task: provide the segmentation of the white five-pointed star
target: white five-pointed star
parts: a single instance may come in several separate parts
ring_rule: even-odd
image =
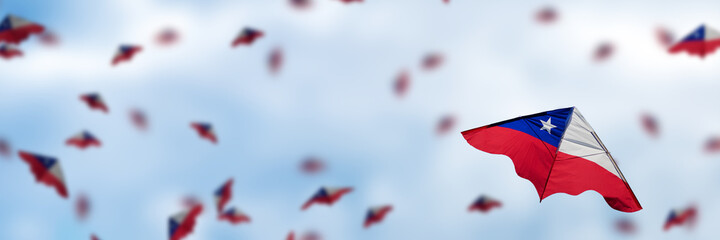
[[[549,119],[546,121],[544,121],[540,120],[543,125],[541,129],[539,130],[547,130],[548,133],[551,134],[551,130],[556,127],[555,125],[551,124],[551,118],[547,118]]]

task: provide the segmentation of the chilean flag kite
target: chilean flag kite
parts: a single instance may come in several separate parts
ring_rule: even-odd
[[[484,213],[488,212],[494,208],[497,208],[502,206],[501,202],[499,201],[484,195],[481,195],[480,197],[469,206],[468,211],[479,211]]]
[[[27,39],[31,34],[36,34],[41,33],[45,30],[43,26],[13,15],[8,14],[0,23],[0,42],[5,42],[13,44],[19,44]]]
[[[691,206],[686,209],[682,210],[678,210],[676,209],[671,211],[668,216],[664,225],[663,230],[667,231],[674,226],[679,226],[686,225],[692,228],[697,218],[697,209],[695,206]]]
[[[381,222],[382,222],[385,217],[393,208],[391,205],[386,205],[382,206],[379,206],[370,208],[367,213],[366,216],[364,224],[364,228],[368,228],[369,227],[373,224],[377,224]]]
[[[99,94],[95,93],[88,93],[90,94],[85,94],[80,96],[80,99],[86,103],[91,109],[96,110],[100,110],[106,113],[109,111],[108,108],[103,100]]]
[[[194,122],[195,123],[191,123],[191,127],[197,131],[200,137],[204,138],[212,142],[213,143],[217,143],[217,138],[214,132],[212,125],[208,123]]]
[[[240,45],[252,45],[257,39],[263,37],[265,33],[261,31],[250,27],[245,27],[232,42],[232,47],[236,47]]]
[[[70,138],[66,141],[66,145],[75,146],[80,149],[84,149],[92,146],[99,147],[101,146],[101,142],[94,136],[89,132],[87,131],[83,131]]]
[[[199,204],[194,206],[188,210],[178,213],[170,217],[169,222],[169,240],[179,240],[184,238],[188,235],[193,232],[195,225],[197,217],[201,214],[203,209],[201,204]]]
[[[4,59],[8,59],[8,60],[13,58],[23,56],[23,52],[14,46],[6,44],[2,44],[1,46],[0,44],[0,57]]]
[[[231,208],[223,212],[222,213],[219,217],[220,220],[224,220],[229,222],[234,225],[246,222],[250,222],[250,217],[244,213],[234,207],[231,207]]]
[[[118,64],[122,62],[130,61],[134,56],[142,50],[142,47],[135,45],[121,45],[118,49],[112,60],[112,64],[113,66]]]
[[[232,191],[233,179],[231,178],[226,181],[222,186],[215,191],[214,195],[218,213],[222,212],[226,204],[228,203],[232,196]]]
[[[327,205],[331,206],[343,196],[348,193],[350,193],[353,189],[349,187],[334,188],[326,187],[322,187],[301,207],[302,211],[307,209],[314,204],[320,204]]]
[[[673,54],[681,52],[686,52],[690,55],[697,55],[701,58],[703,58],[708,54],[713,53],[720,45],[720,32],[703,24],[679,42],[675,43],[671,48],[670,46],[669,52]]]
[[[536,189],[541,201],[551,195],[557,193],[565,193],[573,195],[577,195],[588,190],[594,190],[602,195],[607,203],[614,209],[625,212],[635,212],[642,208],[616,163],[604,145],[590,125],[575,107],[569,107],[516,118],[461,132],[469,144],[478,149],[489,153],[506,155],[513,161],[517,175],[532,182]]]
[[[66,198],[68,197],[67,189],[65,183],[61,167],[59,162],[56,158],[20,151],[18,153],[21,159],[29,165],[32,173],[37,181],[54,188],[61,197]]]

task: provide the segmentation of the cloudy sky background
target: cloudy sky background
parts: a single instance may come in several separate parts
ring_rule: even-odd
[[[0,163],[0,239],[26,240],[85,239],[95,232],[103,239],[167,239],[167,217],[181,210],[181,198],[196,194],[207,206],[189,240],[224,239],[283,239],[289,231],[318,230],[328,239],[610,239],[622,237],[614,229],[615,220],[626,217],[638,223],[637,239],[712,239],[720,235],[720,204],[720,158],[702,152],[705,139],[720,132],[718,55],[703,60],[685,55],[668,55],[656,41],[653,30],[660,24],[683,36],[701,24],[720,25],[719,2],[633,1],[482,1],[456,0],[445,6],[441,0],[368,1],[348,6],[332,0],[316,0],[313,9],[298,13],[284,1],[178,0],[62,0],[5,0],[0,3],[0,14],[12,13],[40,23],[59,35],[62,43],[56,48],[42,47],[35,38],[21,45],[25,57],[0,63],[0,136],[10,140],[14,148],[59,157],[72,198],[63,201],[53,190],[35,183],[26,165],[16,157]],[[513,117],[569,106],[577,106],[611,151],[644,208],[630,215],[610,209],[600,195],[592,191],[576,196],[556,194],[540,203],[532,183],[517,176],[508,157],[480,152],[468,145],[458,132]],[[230,206],[237,206],[252,217],[252,224],[235,226],[217,220],[211,210],[213,191],[229,177],[236,179]],[[331,208],[320,206],[301,213],[299,206],[321,186],[354,186],[356,190]],[[694,231],[661,229],[669,210],[694,202],[700,206],[700,219]],[[103,148],[82,151],[63,145],[66,138],[86,128],[103,141]],[[366,230],[361,225],[368,206],[393,203],[395,209],[382,224]],[[244,25],[263,29],[267,35],[250,47],[229,48],[231,41]],[[112,68],[109,61],[120,43],[143,44],[144,50],[129,63]],[[486,215],[466,212],[467,206],[481,193],[500,199],[505,206]],[[220,141],[216,146],[198,138],[188,125],[192,120],[213,122]],[[305,176],[297,170],[300,161],[311,154],[328,162],[328,170],[317,176]],[[79,94],[98,91],[109,105],[110,115],[91,111],[77,99]],[[79,193],[88,193],[94,207],[87,222],[76,222],[72,202]],[[392,82],[401,69],[409,70],[413,81],[408,96],[399,100],[392,94]],[[655,114],[660,120],[661,137],[653,140],[642,131],[638,114],[645,111]],[[154,45],[155,33],[168,26],[180,30],[182,40],[173,48]],[[558,23],[545,27],[534,22],[533,13],[548,3],[556,7],[560,14]],[[266,69],[267,54],[275,47],[282,47],[286,55],[283,71],[274,77]],[[434,51],[445,53],[446,64],[436,72],[425,72],[419,67],[421,56]],[[136,132],[128,120],[128,110],[137,107],[148,112],[150,132]],[[602,41],[614,42],[617,52],[609,61],[599,64],[592,61],[593,49]],[[434,131],[437,120],[448,113],[459,117],[454,131],[437,138]]]

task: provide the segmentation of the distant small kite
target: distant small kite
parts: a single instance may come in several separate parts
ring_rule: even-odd
[[[93,110],[99,110],[108,113],[109,110],[105,103],[99,94],[95,93],[88,93],[90,94],[85,94],[80,96],[80,99],[84,102]]]
[[[693,227],[696,221],[698,213],[697,212],[697,208],[694,206],[690,206],[685,209],[677,209],[671,210],[667,218],[663,227],[664,230],[667,231],[674,226],[682,226],[684,225],[689,227]]]
[[[641,119],[642,125],[644,129],[650,136],[655,138],[658,137],[659,133],[659,127],[657,119],[652,115],[648,114],[650,113],[646,113],[641,116]]]
[[[454,128],[456,120],[454,116],[452,115],[444,115],[439,121],[436,128],[436,134],[439,135],[443,135],[445,134]]]
[[[92,234],[91,236],[91,240],[100,240],[96,235]]]
[[[287,236],[286,239],[287,240],[295,240],[295,235],[293,231],[290,231]]]
[[[130,119],[134,126],[139,130],[143,131],[147,129],[148,127],[148,122],[146,114],[142,111],[138,109],[134,109],[129,112]]]
[[[6,42],[12,44],[19,44],[24,41],[32,34],[38,34],[44,32],[44,27],[41,25],[24,19],[14,15],[8,14],[0,23],[0,42]]]
[[[236,47],[240,45],[251,45],[258,39],[263,37],[265,33],[257,29],[249,27],[245,27],[232,42],[232,47]]]
[[[172,28],[165,28],[159,32],[155,39],[157,44],[163,46],[169,46],[174,44],[178,41],[180,36],[179,35],[178,31]]]
[[[142,51],[142,47],[141,46],[133,45],[121,45],[118,49],[112,60],[112,64],[113,66],[118,64],[122,62],[126,62],[132,60],[135,55],[141,51]]]
[[[313,5],[313,1],[311,0],[289,0],[290,5],[296,9],[301,10],[309,9]]]
[[[212,125],[208,123],[198,122],[193,122],[195,123],[191,123],[191,127],[196,130],[200,137],[208,140],[215,144],[219,141],[218,140],[213,127]]]
[[[271,74],[276,74],[279,72],[283,65],[284,59],[284,54],[282,49],[280,48],[276,48],[271,51],[271,52],[268,58],[268,68]]]
[[[616,221],[616,228],[619,232],[627,235],[631,235],[635,233],[637,229],[636,224],[632,221],[626,218],[623,218]]]
[[[696,55],[702,58],[716,51],[719,46],[720,48],[720,32],[710,27],[703,24],[696,29],[682,40],[676,43],[671,47],[670,46],[669,52],[673,54],[681,52],[685,52],[691,55]]]
[[[549,24],[553,23],[557,20],[558,16],[558,14],[556,10],[552,7],[547,7],[540,9],[535,15],[535,20],[539,23],[545,24]]]
[[[246,214],[239,210],[234,207],[231,207],[230,209],[223,211],[219,218],[221,220],[227,221],[234,225],[236,225],[242,223],[248,223],[251,221],[250,217]]]
[[[38,36],[41,44],[45,45],[43,46],[52,47],[57,46],[60,42],[59,38],[56,33],[46,31],[44,32]]]
[[[720,150],[720,138],[716,137],[712,137],[707,140],[704,148],[707,153],[712,153],[719,152]]]
[[[601,42],[596,48],[593,57],[596,62],[600,62],[608,60],[613,54],[615,50],[615,48],[613,44],[609,42]]]
[[[315,174],[320,172],[325,168],[325,164],[324,163],[321,159],[314,157],[309,157],[302,161],[301,165],[301,169],[304,173],[311,174]]]
[[[187,210],[183,211],[171,216],[169,219],[169,240],[180,240],[184,238],[193,232],[196,222],[197,217],[201,214],[203,209],[202,205],[197,205]]]
[[[218,213],[222,212],[225,206],[230,200],[232,197],[232,192],[233,178],[229,179],[224,183],[216,190],[214,194],[214,198],[216,203]]]
[[[11,155],[11,149],[10,144],[7,140],[0,138],[0,156],[3,156],[9,158]]]
[[[365,218],[364,227],[365,228],[369,228],[372,224],[377,224],[383,221],[387,214],[391,212],[393,208],[391,205],[382,205],[384,206],[379,206],[370,208],[367,213]]]
[[[365,0],[339,0],[339,1],[347,4],[356,2],[359,3],[361,3]]]
[[[87,131],[83,131],[79,133],[70,138],[66,141],[66,145],[73,146],[74,146],[82,150],[92,146],[99,147],[101,146],[101,141],[89,132]]]
[[[86,219],[91,209],[91,206],[89,198],[84,194],[79,194],[75,202],[75,209],[76,217],[81,221]]]
[[[402,70],[395,79],[393,86],[394,91],[396,96],[402,98],[400,97],[404,97],[409,88],[411,82],[409,73],[405,70]]]
[[[32,173],[37,181],[54,188],[61,197],[67,198],[68,194],[62,170],[59,162],[56,158],[20,151],[18,153],[20,158],[29,165]]]
[[[334,188],[326,187],[322,187],[301,207],[302,211],[307,209],[314,204],[321,204],[331,206],[340,199],[343,195],[350,193],[353,189],[349,187]]]
[[[5,44],[1,44],[0,47],[0,58],[7,59],[7,60],[23,56],[23,52],[16,47],[16,46]]]
[[[675,40],[674,34],[671,31],[664,27],[657,27],[655,33],[656,37],[661,46],[665,48],[670,48],[674,42]]]
[[[498,208],[502,206],[501,202],[490,197],[483,195],[482,195],[476,199],[468,208],[468,211],[478,211],[484,213],[488,212],[494,208]]]
[[[443,63],[444,61],[444,57],[442,54],[438,53],[428,53],[423,59],[421,65],[423,69],[427,71],[431,71],[435,70],[440,67]]]

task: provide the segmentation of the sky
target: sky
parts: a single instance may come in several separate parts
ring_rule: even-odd
[[[21,240],[87,239],[94,232],[102,239],[167,239],[167,217],[182,210],[181,200],[190,194],[201,199],[206,208],[189,240],[228,239],[284,239],[288,232],[318,231],[327,239],[715,239],[720,233],[720,205],[720,158],[702,151],[704,141],[720,132],[718,55],[701,59],[683,54],[671,55],[655,40],[654,29],[663,25],[681,37],[701,24],[720,25],[717,1],[542,1],[484,1],[454,0],[448,5],[439,0],[373,0],[347,5],[335,0],[315,0],[313,8],[299,12],[282,0],[104,0],[1,0],[0,15],[13,14],[40,23],[60,37],[59,47],[44,47],[34,37],[21,45],[24,57],[0,62],[0,136],[19,149],[57,157],[61,163],[71,198],[63,200],[51,189],[35,182],[26,165],[15,156],[0,163],[0,239]],[[591,191],[576,196],[556,194],[540,202],[532,183],[517,176],[508,157],[480,152],[466,143],[459,132],[510,118],[575,105],[608,147],[644,209],[633,214],[612,210],[598,193]],[[231,203],[251,216],[252,223],[235,226],[215,220],[212,192],[229,178],[235,178]],[[299,207],[321,186],[350,186],[356,189],[332,207],[318,206],[302,212]],[[701,211],[696,229],[661,230],[669,211],[695,202]],[[66,139],[82,130],[89,130],[102,141],[104,146],[83,151],[64,145]],[[367,230],[361,227],[368,207],[391,203],[395,208],[382,223]],[[245,25],[263,30],[267,35],[249,47],[230,48],[230,42]],[[467,206],[482,193],[504,202],[502,207],[487,214],[467,213]],[[131,62],[112,67],[109,63],[119,44],[142,44],[143,50]],[[195,120],[213,123],[220,142],[216,146],[199,138],[188,125]],[[88,92],[99,92],[110,107],[109,114],[89,110],[77,97]],[[327,162],[327,170],[313,177],[301,173],[298,166],[306,156],[316,156]],[[87,221],[76,221],[72,201],[83,192],[92,200],[92,211]],[[285,52],[285,63],[280,73],[272,76],[265,67],[268,53],[279,46]],[[639,115],[645,111],[657,116],[661,129],[660,138],[652,138],[643,132]],[[409,71],[412,82],[406,97],[399,99],[392,93],[393,80],[401,70]],[[142,108],[149,116],[149,131],[140,133],[129,123],[128,110]],[[155,34],[169,26],[182,34],[176,46],[164,47],[154,43]],[[555,24],[542,25],[533,20],[535,12],[545,6],[555,6],[560,16]],[[591,59],[595,47],[602,42],[613,42],[616,54],[600,64]],[[423,56],[431,52],[444,53],[445,63],[430,73],[419,66]],[[620,235],[613,226],[620,217],[636,221],[639,230],[635,236]],[[438,136],[434,130],[439,118],[449,114],[457,117],[457,125],[446,135]]]

